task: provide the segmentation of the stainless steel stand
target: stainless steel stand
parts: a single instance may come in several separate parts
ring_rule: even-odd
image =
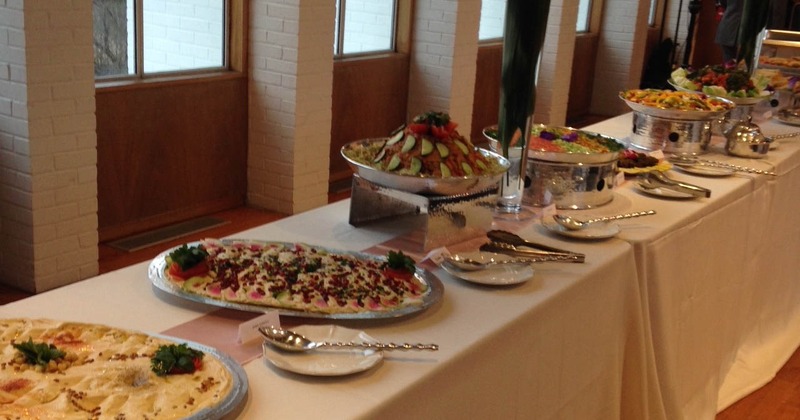
[[[428,250],[482,236],[491,229],[493,212],[496,205],[497,193],[496,188],[452,196],[425,196],[383,187],[366,180],[357,175],[353,175],[349,222],[352,225],[358,227],[372,222],[387,221],[407,215],[417,215],[424,218],[423,228],[424,232],[423,250]]]

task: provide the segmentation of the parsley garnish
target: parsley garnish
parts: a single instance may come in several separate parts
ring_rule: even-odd
[[[199,362],[203,357],[205,353],[189,348],[186,343],[178,345],[161,345],[151,359],[151,370],[159,376],[164,376],[170,374],[192,373],[198,368]]]
[[[387,264],[389,268],[397,270],[403,270],[408,271],[412,273],[416,271],[415,261],[410,257],[406,255],[401,251],[389,251],[387,255]]]
[[[206,250],[199,246],[194,246],[190,247],[185,244],[169,253],[169,258],[172,262],[177,264],[183,271],[187,270],[204,261],[208,254]]]
[[[61,351],[54,344],[40,343],[34,343],[30,337],[28,341],[20,344],[13,344],[14,347],[24,355],[26,363],[33,365],[37,365],[46,366],[49,361],[59,359],[65,356],[65,352]]]

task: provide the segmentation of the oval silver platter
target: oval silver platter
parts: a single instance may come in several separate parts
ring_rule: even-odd
[[[480,148],[475,149],[486,158],[495,162],[501,170],[496,173],[481,176],[445,177],[438,177],[405,175],[379,170],[357,160],[351,156],[353,150],[358,147],[365,147],[381,142],[385,142],[387,138],[378,138],[354,141],[343,146],[339,151],[355,173],[366,180],[385,187],[416,194],[455,195],[486,190],[497,185],[503,175],[510,166],[508,160],[496,153]]]
[[[656,107],[642,104],[628,100],[621,93],[619,96],[632,110],[655,117],[671,119],[695,121],[704,120],[710,120],[721,116],[728,112],[735,107],[735,103],[727,98],[716,98],[729,104],[731,108],[719,111],[683,110],[679,110]],[[697,92],[682,90],[686,92],[702,94],[702,92]]]
[[[204,409],[186,418],[190,420],[216,419],[223,418],[227,415],[232,413],[240,407],[248,393],[249,384],[246,374],[241,365],[228,355],[214,348],[195,342],[181,339],[177,337],[157,334],[153,334],[152,336],[175,342],[177,344],[186,343],[188,347],[210,354],[220,360],[223,365],[231,374],[233,378],[232,389],[228,396],[220,402],[217,406]]]
[[[437,277],[427,270],[417,267],[415,275],[418,280],[428,285],[428,292],[423,296],[421,304],[409,306],[394,310],[357,313],[342,313],[328,314],[276,307],[217,300],[187,292],[169,281],[166,277],[165,272],[167,267],[166,258],[171,251],[176,248],[171,248],[155,257],[148,267],[148,277],[155,287],[169,294],[188,300],[215,306],[240,310],[250,312],[262,313],[268,310],[273,310],[281,315],[295,317],[331,319],[381,319],[396,318],[425,310],[440,300],[444,290],[442,283]],[[338,250],[317,246],[313,247],[328,252],[355,256],[357,258],[385,261],[384,257],[364,253]],[[248,243],[269,244],[292,245],[286,242],[245,240],[237,239],[223,239],[222,243],[241,242]],[[189,242],[189,246],[199,245],[199,242]]]

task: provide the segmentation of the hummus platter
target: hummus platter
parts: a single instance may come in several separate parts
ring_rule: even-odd
[[[412,193],[440,195],[454,195],[484,190],[496,185],[509,166],[509,162],[499,154],[475,147],[469,139],[459,134],[454,123],[448,114],[437,112],[429,112],[418,116],[386,138],[360,140],[344,145],[341,150],[342,155],[356,174],[369,181],[382,186]]]
[[[360,319],[396,317],[424,310],[439,300],[444,289],[438,279],[429,272],[414,265],[414,261],[401,252],[389,251],[386,258],[361,253],[332,250],[307,244],[242,240],[205,239],[199,242],[183,245],[164,252],[155,258],[149,268],[150,279],[156,287],[166,292],[186,299],[213,305],[254,312],[272,309],[283,315],[335,319]]]
[[[0,419],[40,418],[77,419],[183,419],[220,418],[236,409],[247,394],[247,379],[242,368],[227,356],[196,343],[178,343],[171,339],[101,325],[40,319],[0,319]]]

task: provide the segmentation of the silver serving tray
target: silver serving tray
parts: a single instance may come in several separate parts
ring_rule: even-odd
[[[528,159],[533,159],[559,163],[610,163],[618,160],[619,151],[614,152],[598,153],[557,152],[539,150],[530,148],[528,151]],[[620,151],[625,149],[625,145],[615,138],[597,133],[570,127],[554,126],[550,126],[543,124],[534,124],[532,128],[540,131],[550,128],[554,129],[569,130],[594,137],[598,137],[615,142],[620,146]],[[482,129],[483,135],[490,143],[499,141],[488,133],[493,130],[497,130],[497,126],[495,125]]]
[[[231,373],[233,380],[231,392],[217,406],[204,409],[187,418],[188,420],[221,419],[237,410],[243,402],[247,395],[249,386],[247,376],[241,365],[228,355],[214,348],[198,343],[170,336],[156,334],[151,336],[175,342],[177,344],[181,344],[185,343],[190,348],[204,352],[213,356],[220,360],[224,367]]]
[[[425,310],[440,300],[443,295],[444,288],[440,280],[430,272],[424,269],[417,267],[415,275],[418,280],[428,285],[428,293],[423,296],[421,304],[387,311],[356,313],[342,313],[328,314],[262,305],[223,301],[187,292],[170,282],[165,274],[167,267],[166,258],[176,247],[160,253],[150,264],[148,270],[148,276],[155,287],[169,294],[188,300],[215,306],[251,312],[263,313],[268,310],[274,310],[280,315],[295,317],[331,319],[379,319],[396,318]],[[332,253],[351,255],[361,259],[370,259],[384,262],[386,258],[365,253],[336,250],[317,246],[313,247]],[[261,241],[234,239],[223,239],[222,242],[226,244],[234,242],[291,245],[291,243],[270,241]],[[186,244],[192,246],[198,245],[199,241]]]
[[[619,98],[625,102],[632,109],[647,115],[661,118],[693,121],[706,120],[712,120],[725,114],[737,105],[734,102],[726,98],[716,98],[729,104],[731,109],[716,111],[686,110],[680,110],[660,108],[642,104],[628,100],[620,93]],[[684,89],[678,89],[687,92],[702,94],[702,92],[691,91]]]
[[[375,138],[355,141],[342,146],[340,152],[355,173],[366,180],[385,187],[416,194],[451,195],[457,195],[469,192],[486,190],[497,185],[503,175],[510,166],[508,160],[499,154],[479,148],[476,150],[489,160],[495,161],[502,170],[492,174],[480,176],[446,177],[439,177],[404,175],[379,170],[355,160],[348,155],[353,148],[385,141],[388,138]]]

